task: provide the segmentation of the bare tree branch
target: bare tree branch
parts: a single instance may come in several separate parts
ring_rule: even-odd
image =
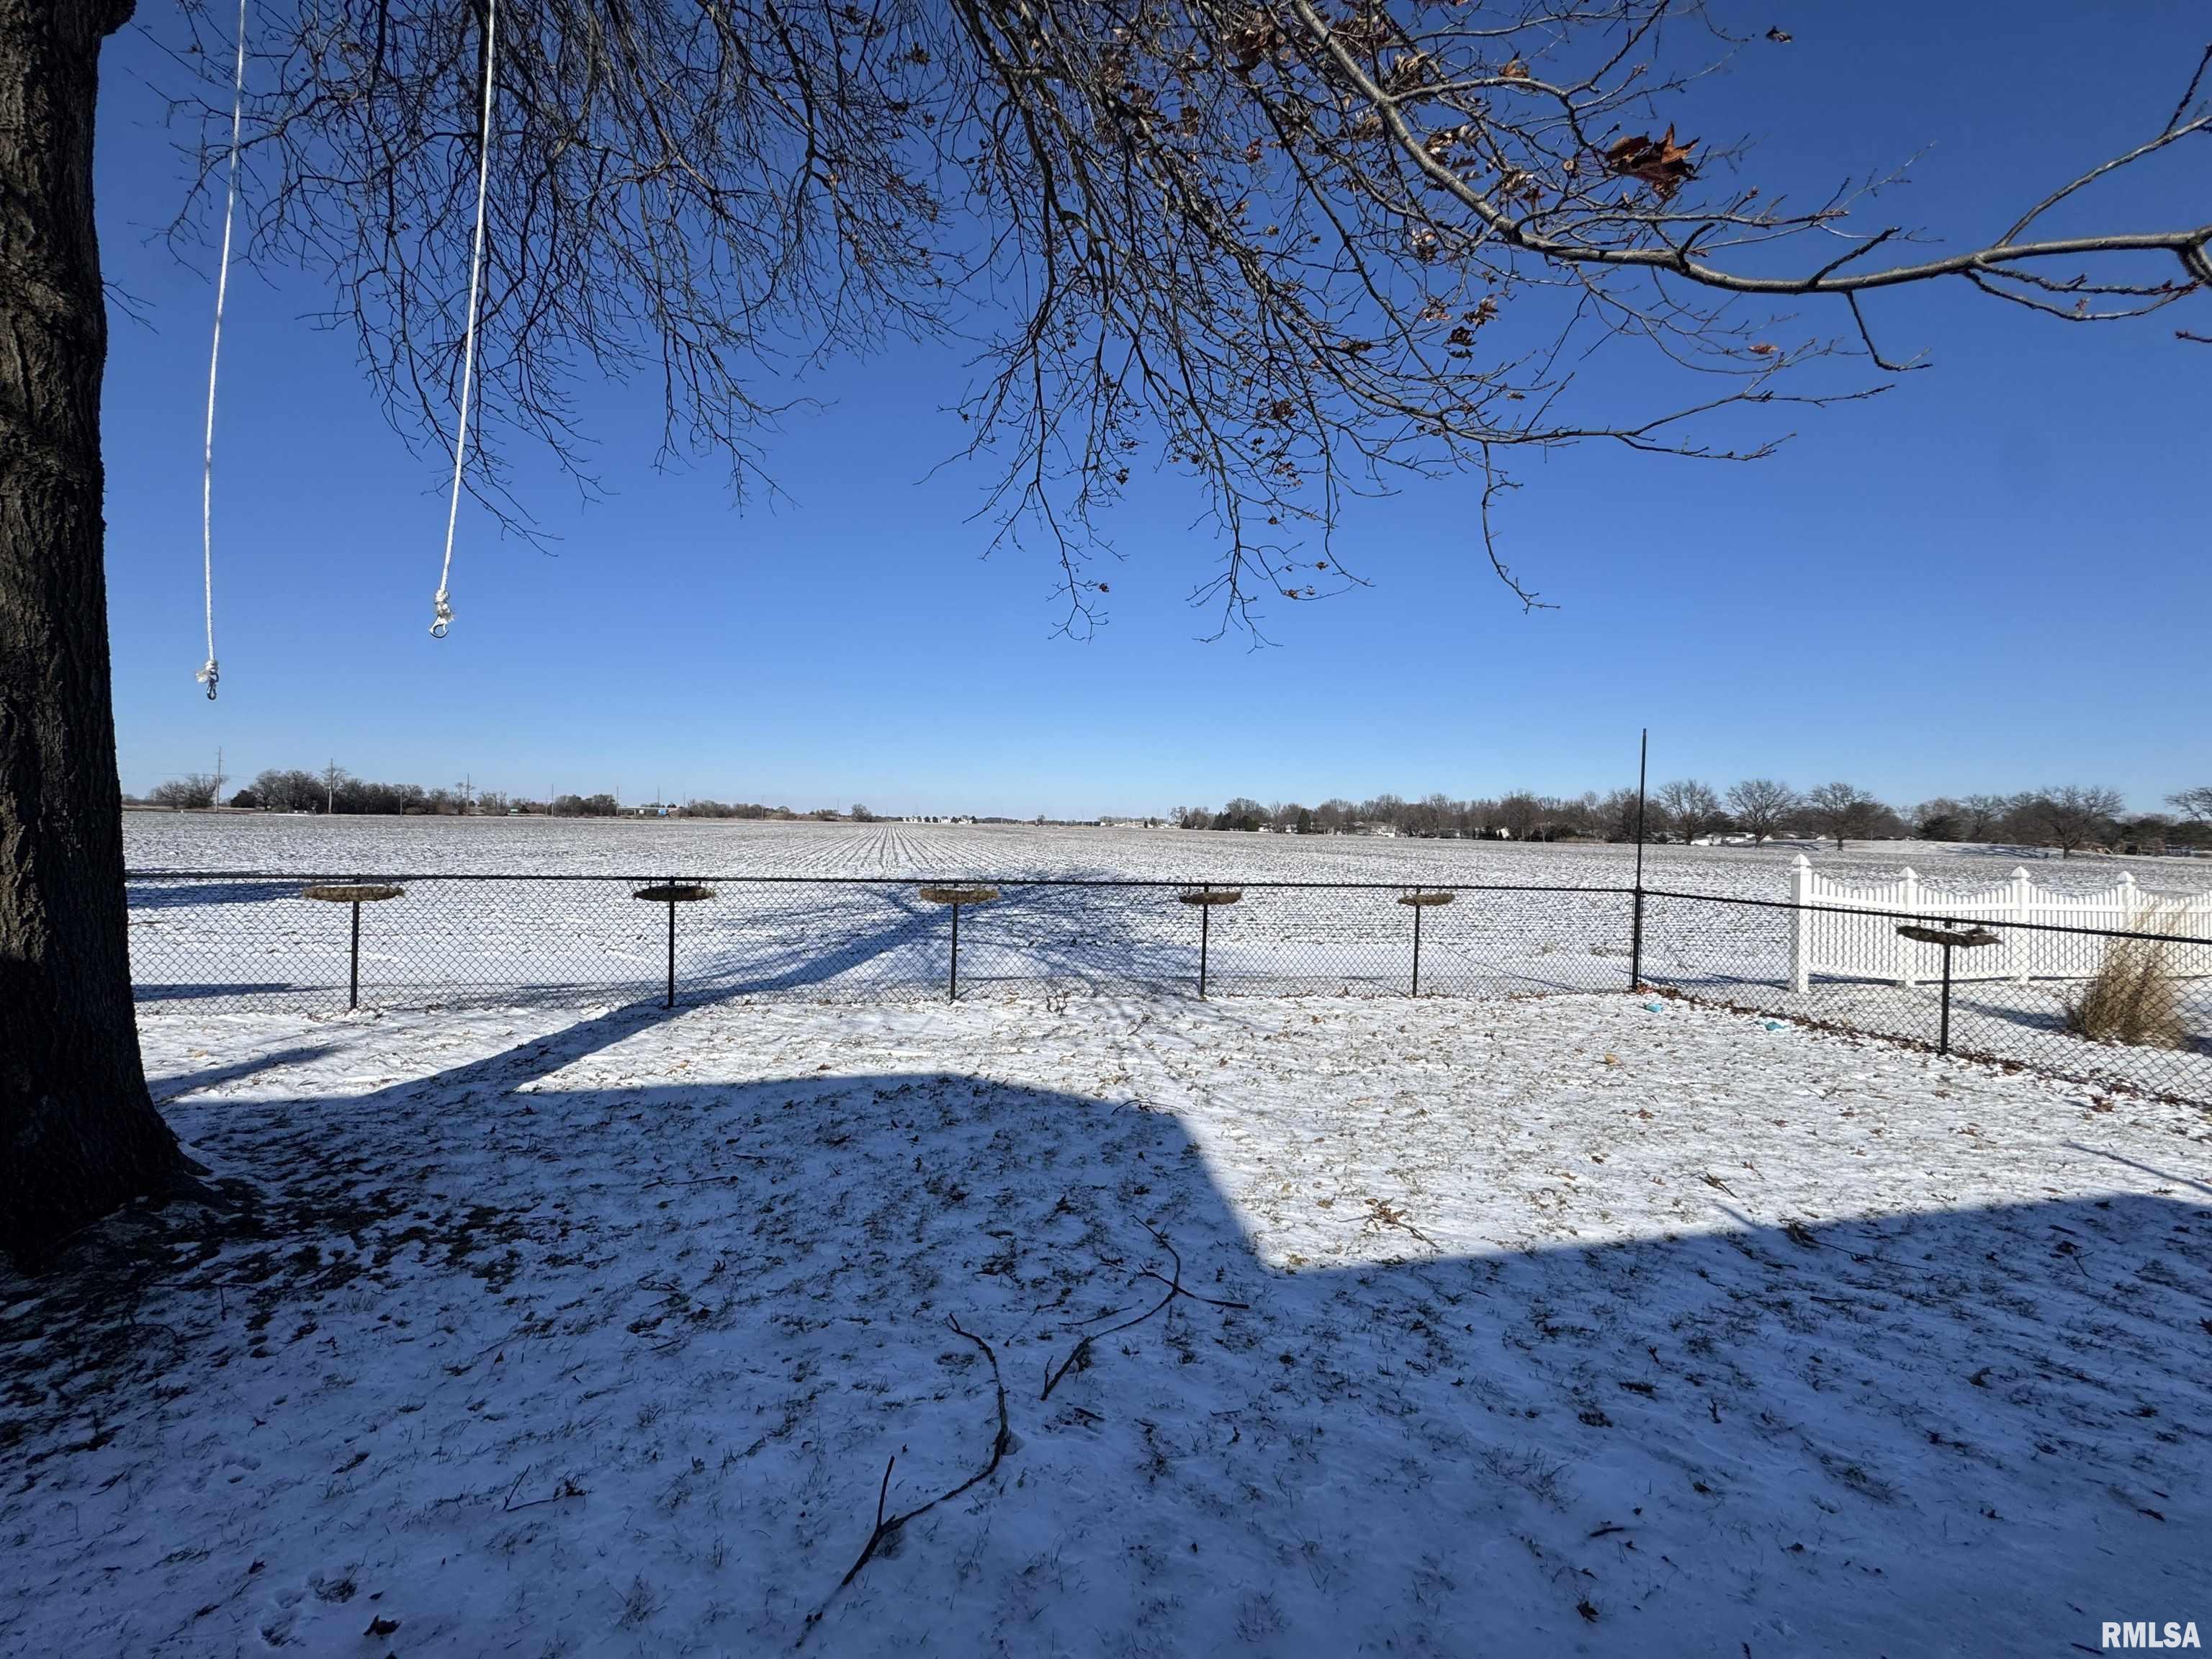
[[[473,489],[513,526],[532,527],[507,470],[518,442],[547,447],[588,492],[593,457],[578,396],[593,376],[658,387],[659,458],[720,457],[739,492],[774,488],[767,445],[820,364],[911,337],[965,342],[975,380],[953,403],[990,482],[976,510],[989,546],[1045,545],[1075,635],[1103,620],[1108,514],[1149,474],[1193,488],[1217,556],[1190,598],[1258,639],[1270,611],[1364,586],[1376,553],[1339,545],[1358,499],[1456,474],[1480,481],[1474,524],[1492,573],[1528,607],[1540,603],[1499,554],[1492,517],[1514,452],[1592,441],[1709,459],[1756,460],[1781,439],[1718,441],[1715,422],[1875,391],[1813,371],[1823,359],[1861,356],[1882,375],[1924,367],[1877,347],[1863,296],[1944,281],[2065,321],[2116,322],[2198,296],[2212,282],[2212,226],[2174,206],[2164,222],[2040,237],[2035,228],[2061,206],[2081,216],[2114,175],[2212,133],[2201,99],[2210,49],[2159,133],[2036,198],[1994,242],[1894,259],[1918,240],[1894,223],[1860,233],[1850,217],[1886,180],[1848,185],[1803,207],[1752,183],[1746,145],[1676,136],[1693,89],[1738,46],[1687,0],[503,0],[497,64],[483,63],[480,10],[432,0],[274,0],[258,15],[245,162],[255,252],[319,273],[396,430],[436,452],[458,390],[477,97],[493,73],[495,122]],[[194,131],[204,197],[228,129],[228,103],[204,82],[174,106]],[[198,78],[224,60],[219,23],[194,6],[175,59]],[[1837,338],[1759,305],[1801,301],[1849,314]]]

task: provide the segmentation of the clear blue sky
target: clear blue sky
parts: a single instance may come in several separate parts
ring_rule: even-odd
[[[654,410],[622,387],[580,391],[613,499],[590,506],[542,465],[520,475],[558,556],[536,552],[464,505],[450,640],[425,635],[444,530],[442,462],[406,453],[355,371],[351,341],[305,321],[317,298],[294,277],[234,273],[224,356],[216,497],[221,702],[200,696],[199,441],[211,289],[152,236],[180,201],[180,167],[143,81],[154,54],[136,31],[106,53],[97,181],[107,278],[140,301],[143,322],[115,313],[105,410],[112,619],[122,778],[134,790],[184,771],[338,762],[366,777],[551,790],[1063,816],[1342,794],[1577,791],[1632,781],[1637,727],[1652,727],[1655,776],[1850,778],[1893,800],[2073,780],[2115,784],[2139,807],[2212,777],[2207,689],[2212,349],[2173,340],[2177,323],[2212,332],[2201,301],[2135,325],[2072,327],[1954,289],[1874,300],[1886,347],[1935,362],[1874,402],[1797,416],[1778,458],[1740,468],[1583,450],[1530,461],[1503,523],[1516,568],[1561,609],[1525,616],[1488,574],[1469,526],[1473,487],[1449,480],[1352,508],[1342,543],[1373,588],[1270,617],[1276,648],[1254,652],[1183,602],[1215,555],[1194,499],[1163,486],[1119,518],[1109,624],[1087,644],[1053,637],[1052,571],[1017,554],[980,561],[981,471],[933,467],[962,441],[948,404],[967,380],[958,349],[910,348],[813,382],[829,408],[789,419],[769,458],[793,503],[735,513],[717,471],[653,472]],[[2201,6],[1778,4],[1770,16],[1796,35],[1710,86],[1705,112],[1761,143],[1760,174],[1813,187],[1920,154],[1886,216],[1994,235],[2031,197],[2157,131],[2212,27]],[[2102,199],[2123,228],[2212,220],[2212,143]],[[165,27],[167,0],[141,0],[142,21]]]

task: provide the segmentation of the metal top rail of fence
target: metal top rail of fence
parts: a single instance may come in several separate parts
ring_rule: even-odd
[[[539,1002],[586,1006],[647,1000],[670,1006],[753,1000],[871,1000],[1092,992],[1195,995],[1510,996],[1644,989],[2038,1069],[2060,1077],[2212,1104],[2212,938],[2163,932],[1625,886],[1040,876],[577,874],[144,870],[129,875],[133,974],[142,1008],[234,1006],[301,1013]],[[1988,933],[2002,970],[1952,972],[1952,946],[1893,939],[1896,928],[1930,923]]]

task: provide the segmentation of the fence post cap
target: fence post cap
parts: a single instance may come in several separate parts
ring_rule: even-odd
[[[1810,861],[1808,856],[1802,851],[1794,854],[1791,861],[1793,866],[1810,868]]]
[[[2016,880],[2033,880],[2032,877],[2024,866],[2016,865],[2010,873],[2010,878]]]

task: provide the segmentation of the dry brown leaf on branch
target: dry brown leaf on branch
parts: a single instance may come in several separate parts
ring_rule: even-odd
[[[1395,58],[1386,70],[1384,82],[1387,89],[1399,91],[1416,86],[1432,76],[1433,59],[1429,52],[1403,53]]]
[[[1677,144],[1672,124],[1656,142],[1643,133],[1617,141],[1606,153],[1607,167],[1615,173],[1635,178],[1649,185],[1662,201],[1672,198],[1682,183],[1695,176],[1695,165],[1689,158],[1697,139]]]
[[[1372,54],[1378,52],[1394,36],[1395,31],[1389,19],[1379,10],[1362,9],[1333,26],[1331,33],[1354,52]]]
[[[1794,38],[1791,34],[1778,27],[1771,27],[1766,33],[1766,38],[1778,44],[1790,44]]]
[[[1281,43],[1281,33],[1271,17],[1262,11],[1249,14],[1241,27],[1224,34],[1220,44],[1231,58],[1234,73],[1247,76],[1258,68],[1262,60]]]
[[[1530,72],[1524,61],[1516,57],[1507,63],[1499,72],[1501,78],[1514,81],[1524,81],[1530,78]]]

